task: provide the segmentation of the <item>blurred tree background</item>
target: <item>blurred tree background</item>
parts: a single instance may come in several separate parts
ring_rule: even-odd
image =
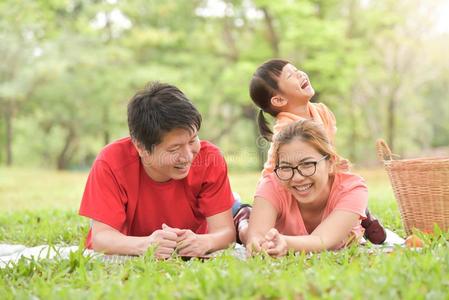
[[[154,80],[175,84],[192,100],[202,113],[204,122],[200,137],[212,141],[221,147],[232,169],[257,170],[265,159],[266,145],[258,134],[255,121],[256,111],[248,94],[248,84],[256,67],[266,60],[275,57],[286,58],[308,73],[317,94],[312,101],[325,102],[337,116],[337,150],[357,164],[367,164],[375,161],[375,140],[380,137],[385,138],[395,153],[405,156],[415,156],[449,145],[449,61],[446,57],[449,46],[449,27],[442,24],[445,1],[401,0],[278,0],[180,0],[176,1],[148,0],[0,0],[0,7],[0,161],[0,165],[37,166],[61,169],[84,169],[89,167],[101,147],[117,138],[127,135],[126,103],[137,89]]]

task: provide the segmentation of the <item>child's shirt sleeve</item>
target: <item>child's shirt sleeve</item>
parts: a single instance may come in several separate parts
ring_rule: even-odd
[[[335,137],[337,129],[336,120],[335,116],[331,110],[323,103],[319,103],[319,111],[325,127],[327,133],[330,140],[333,145],[335,145]]]

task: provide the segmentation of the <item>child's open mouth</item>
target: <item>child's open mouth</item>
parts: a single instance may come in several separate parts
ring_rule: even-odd
[[[301,84],[301,89],[304,89],[308,87],[309,86],[309,82],[310,81],[306,80]]]

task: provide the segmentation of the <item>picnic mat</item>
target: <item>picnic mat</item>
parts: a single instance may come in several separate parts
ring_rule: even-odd
[[[0,244],[0,268],[4,268],[9,265],[12,266],[16,264],[20,259],[36,260],[45,259],[52,259],[56,260],[61,259],[68,259],[71,253],[79,251],[79,246],[56,246],[42,245],[34,247],[27,247],[23,245],[13,244]],[[82,252],[84,256],[90,256],[106,263],[122,263],[128,261],[128,260],[137,258],[139,256],[125,255],[109,255],[93,251],[93,250],[86,249]],[[234,248],[227,252],[239,259],[246,259],[246,251],[245,247],[239,244],[235,244]],[[208,259],[216,257],[223,254],[226,250],[220,250],[199,258],[202,259]],[[187,260],[192,259],[189,257],[182,257],[182,259]]]
[[[0,244],[0,268],[4,268],[9,265],[13,266],[22,258],[31,260],[48,259],[69,259],[70,253],[78,251],[78,246],[56,246],[42,245],[34,247],[27,247],[23,245],[4,244]],[[399,245],[404,246],[404,240],[395,233],[387,229],[387,240],[381,245],[370,245],[370,247],[366,248],[367,253],[382,252],[391,252]],[[83,251],[83,255],[92,257],[106,263],[122,263],[131,259],[135,259],[138,256],[122,255],[108,255],[96,252],[87,249]],[[239,259],[243,260],[247,259],[245,247],[236,243],[231,251],[224,250],[216,251],[199,259],[208,259],[217,257],[226,252]],[[182,259],[187,260],[191,258],[186,257]]]

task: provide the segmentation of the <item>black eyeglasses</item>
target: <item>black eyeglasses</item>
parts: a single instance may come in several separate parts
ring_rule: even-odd
[[[314,175],[316,171],[316,167],[319,162],[327,158],[328,156],[327,154],[320,159],[316,161],[309,161],[303,162],[294,167],[286,166],[277,166],[274,170],[275,173],[280,180],[287,181],[293,178],[294,176],[294,171],[296,170],[301,176],[305,177],[309,177]]]

